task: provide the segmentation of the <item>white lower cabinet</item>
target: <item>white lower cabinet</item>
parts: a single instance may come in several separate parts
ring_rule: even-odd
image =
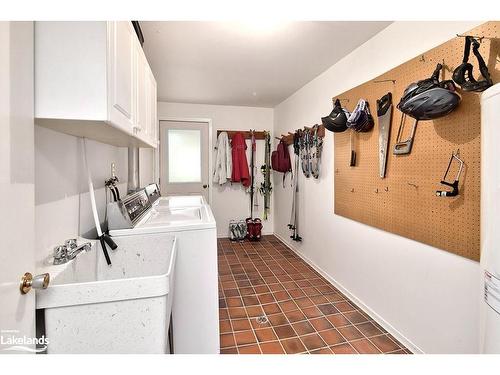
[[[93,139],[118,146],[158,147],[157,132],[153,131],[156,127],[156,82],[135,32],[131,22],[125,21],[103,22],[35,22],[35,124],[69,134]],[[154,118],[155,124],[151,124]]]

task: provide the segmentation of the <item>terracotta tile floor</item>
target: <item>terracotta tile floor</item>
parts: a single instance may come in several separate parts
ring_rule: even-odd
[[[349,353],[391,353],[404,354],[410,352],[367,315],[280,241],[275,236],[264,236],[260,242],[233,243],[227,239],[218,239],[220,330],[221,353],[257,354],[286,353],[336,354]],[[257,319],[265,315],[264,322]]]

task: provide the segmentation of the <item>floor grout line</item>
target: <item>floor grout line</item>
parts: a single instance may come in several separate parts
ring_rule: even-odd
[[[350,343],[366,339],[377,351],[383,352],[371,339],[376,337],[385,336],[398,348],[390,352],[405,351],[405,347],[384,330],[365,312],[351,301],[314,269],[295,254],[282,242],[274,236],[263,237],[266,246],[262,243],[232,243],[218,240],[218,247],[219,269],[224,269],[224,274],[219,274],[219,298],[224,300],[229,322],[235,342],[235,348],[256,345],[262,353],[261,344],[277,341],[286,354],[286,351],[282,341],[290,339],[298,339],[306,350],[300,353],[310,353],[314,351],[347,344],[354,352],[360,352]],[[321,318],[325,319],[334,315],[341,315],[349,324],[336,326],[328,320],[330,327],[319,330],[313,325],[313,332],[299,335],[294,324],[313,321]],[[251,322],[257,318],[248,316],[248,308],[259,307],[263,314],[269,317],[280,314],[285,319],[283,324],[277,325],[271,323],[267,326],[260,328]],[[325,315],[321,309],[321,316],[308,318],[304,310],[311,307],[317,308],[324,304],[329,304],[336,308],[337,313]],[[323,338],[320,333],[329,330],[335,330],[345,341],[334,345],[329,345]],[[242,345],[236,343],[235,333],[242,332],[250,330],[256,342]],[[301,337],[316,335],[326,345],[309,350]],[[260,342],[257,336],[256,329],[270,328],[277,339]],[[275,328],[282,325],[288,325],[296,336],[280,339]],[[344,327],[352,327],[362,336],[353,340],[348,340],[340,330]],[[372,324],[380,333],[373,335],[365,335],[357,326],[367,323]],[[234,331],[233,320],[245,319],[249,321],[250,329],[246,330]],[[229,308],[240,308],[244,310],[245,316],[241,318],[232,318],[229,312]],[[367,320],[356,323],[345,315],[356,311]],[[306,319],[291,322],[287,314],[296,311],[300,312]],[[273,304],[277,305],[277,312],[268,315],[263,307]],[[347,303],[352,306],[352,310],[340,311],[336,304]],[[273,301],[268,303],[261,303],[260,296],[268,294],[272,296]],[[293,302],[296,309],[284,311],[282,305],[288,302]],[[228,306],[228,298],[239,299],[240,306]],[[312,306],[299,306],[297,301],[306,298],[311,302]],[[258,304],[245,304],[245,297],[256,297]],[[286,293],[287,298],[279,299],[274,295],[282,292]],[[300,291],[301,295],[297,297],[293,297],[290,292],[296,290]],[[241,289],[249,288],[250,294],[242,295]],[[228,290],[234,290],[237,295],[231,296],[226,295]],[[336,296],[334,301],[326,296]],[[258,293],[257,289],[264,291],[264,287],[267,291]],[[235,288],[223,288],[235,285]],[[327,301],[317,302],[321,301],[321,297]]]

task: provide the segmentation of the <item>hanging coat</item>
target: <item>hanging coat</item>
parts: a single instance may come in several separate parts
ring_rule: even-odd
[[[232,153],[232,182],[241,182],[244,187],[249,187],[251,183],[250,179],[248,163],[247,164],[246,152],[247,146],[245,142],[245,139],[242,133],[236,132],[233,136],[231,141]]]
[[[217,142],[217,150],[213,175],[213,181],[221,185],[231,180],[232,170],[232,158],[228,136],[227,132],[221,132],[218,137]]]

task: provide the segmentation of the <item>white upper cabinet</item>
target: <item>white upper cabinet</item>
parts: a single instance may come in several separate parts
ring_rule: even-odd
[[[147,96],[148,94],[146,84],[146,72],[148,65],[147,61],[142,50],[141,46],[137,42],[136,51],[136,55],[137,73],[136,77],[137,85],[136,99],[137,107],[137,120],[136,124],[135,131],[140,137],[147,137],[147,113],[148,109],[147,104]]]
[[[146,66],[146,78],[147,86],[146,84],[147,94],[147,121],[148,133],[149,137],[152,141],[158,145],[159,123],[157,117],[157,84],[153,74],[149,66]]]
[[[153,118],[156,123],[156,87],[153,99],[151,85],[156,86],[151,70],[131,23],[126,21],[108,22],[35,22],[35,124],[69,134],[86,137],[117,146],[157,147],[157,133],[152,132],[157,126],[150,123]]]
[[[134,81],[136,68],[134,58],[136,54],[136,47],[139,43],[136,40],[135,32],[130,22],[110,22],[108,26],[108,92],[109,120],[113,123],[128,131],[132,131],[134,124],[135,88]]]

